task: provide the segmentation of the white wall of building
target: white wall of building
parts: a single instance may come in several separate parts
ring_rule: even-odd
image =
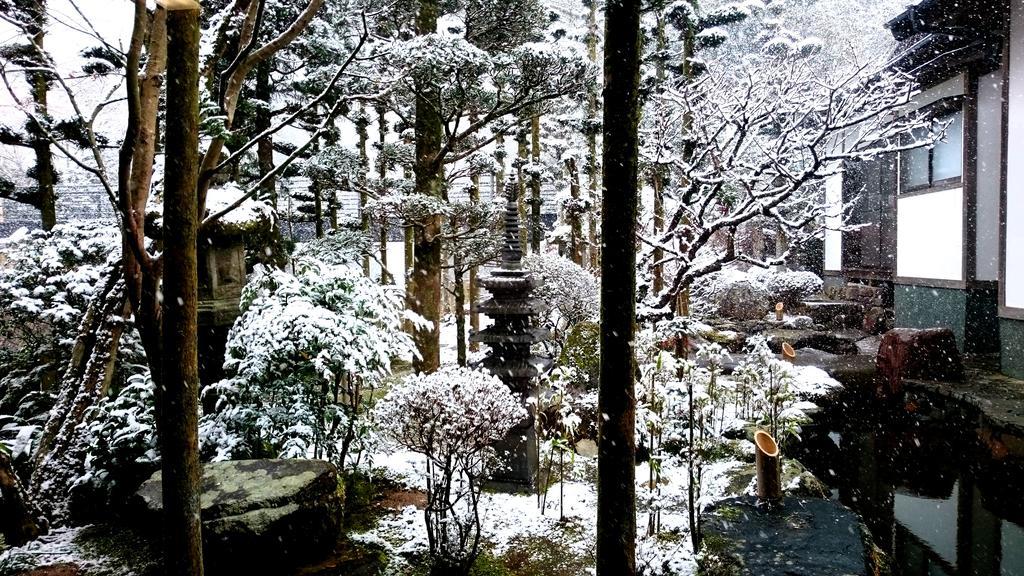
[[[1024,4],[1012,1],[1010,51],[1008,156],[1006,222],[1005,304],[1009,307],[1024,309]]]
[[[825,192],[828,209],[825,219],[825,229],[824,238],[825,254],[824,271],[840,271],[842,267],[842,235],[841,228],[843,224],[843,200],[842,196],[843,180],[843,173],[828,177],[825,182]]]
[[[1002,139],[1003,93],[1002,70],[979,78],[978,85],[977,195],[976,208],[976,279],[986,281],[998,281],[999,265],[999,228],[1000,194],[1002,183]]]
[[[963,268],[963,188],[955,188],[937,192],[901,197],[897,201],[897,252],[896,275],[900,277],[960,281],[964,279]]]

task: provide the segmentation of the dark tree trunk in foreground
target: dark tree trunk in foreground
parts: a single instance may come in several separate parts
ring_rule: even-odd
[[[197,249],[198,217],[197,210],[199,86],[199,9],[169,11],[168,18],[167,156],[164,204],[164,266],[162,320],[162,371],[157,383],[158,429],[162,457],[165,557],[166,573],[172,576],[195,576],[203,574],[203,563],[200,514],[200,468],[198,456],[198,398],[199,388],[197,341]]]
[[[256,83],[255,98],[261,101],[261,105],[257,107],[254,120],[254,128],[256,133],[261,133],[269,129],[272,123],[272,115],[269,104],[273,97],[273,88],[271,80],[272,60],[266,60],[258,65],[256,69]],[[261,186],[260,198],[270,202],[276,209],[277,203],[276,176],[266,177],[274,171],[274,144],[272,135],[261,137],[257,144],[257,160],[260,179],[267,177]]]
[[[442,260],[441,231],[442,226],[441,215],[434,215],[415,228],[414,247],[414,259],[410,279],[410,288],[407,303],[410,309],[434,324],[432,328],[416,329],[414,339],[421,357],[415,364],[416,371],[426,373],[435,371],[440,365],[441,274]],[[441,171],[440,154],[444,135],[442,121],[439,111],[439,97],[436,86],[425,84],[416,87],[415,150],[415,188],[418,193],[441,198],[443,194],[443,177]],[[439,9],[437,0],[421,0],[417,23],[418,34],[424,35],[436,32]]]
[[[606,7],[606,28],[603,148],[604,188],[602,216],[602,235],[606,240],[601,251],[601,329],[601,361],[599,411],[603,416],[600,428],[598,467],[597,560],[598,576],[630,576],[636,574],[635,553],[636,521],[635,486],[635,443],[634,352],[632,346],[635,319],[636,217],[639,198],[637,174],[639,102],[640,6],[636,0],[609,0]]]

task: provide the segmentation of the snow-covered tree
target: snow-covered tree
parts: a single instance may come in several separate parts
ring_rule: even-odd
[[[900,138],[923,124],[915,114],[900,114],[916,89],[911,81],[874,63],[833,67],[827,74],[819,67],[820,40],[795,38],[788,34],[767,34],[741,58],[708,59],[702,75],[666,88],[656,114],[648,114],[644,132],[647,148],[654,148],[667,166],[665,231],[643,241],[663,256],[653,264],[670,269],[665,288],[653,297],[658,306],[668,305],[697,278],[733,262],[768,265],[784,262],[789,250],[768,260],[739,246],[737,235],[743,226],[758,219],[768,219],[785,234],[789,249],[820,233],[827,210],[820,184],[840,169],[843,161],[867,158],[907,146]]]
[[[440,199],[446,197],[444,167],[462,161],[511,130],[519,117],[540,114],[544,105],[568,93],[584,89],[593,76],[590,66],[578,51],[556,42],[533,42],[539,30],[533,30],[537,3],[527,0],[512,3],[495,1],[468,3],[469,11],[459,2],[449,6],[433,0],[420,1],[414,38],[393,41],[381,63],[389,69],[402,71],[391,97],[415,103],[415,160],[413,169],[417,194]],[[432,322],[435,327],[415,334],[423,358],[417,367],[428,372],[439,366],[439,334],[442,256],[441,214],[432,214],[416,229],[414,266],[410,276],[409,307]],[[486,22],[502,23],[503,35],[477,33],[492,26]],[[392,110],[402,110],[402,105],[392,105]]]
[[[479,553],[482,538],[479,505],[483,484],[493,464],[493,447],[528,415],[520,400],[497,378],[488,374],[459,367],[445,367],[431,374],[409,376],[391,390],[375,407],[376,421],[391,423],[381,431],[401,446],[427,458],[427,505],[424,511],[432,564],[432,574],[468,576]]]

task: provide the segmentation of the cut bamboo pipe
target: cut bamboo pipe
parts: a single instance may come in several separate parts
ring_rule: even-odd
[[[781,503],[782,497],[782,490],[780,456],[778,445],[771,435],[763,431],[757,431],[754,438],[755,442],[755,455],[757,486],[757,494],[759,501],[771,505]]]
[[[776,320],[780,322],[784,320],[784,305],[781,301],[775,305],[775,310]]]
[[[788,362],[793,363],[796,357],[796,352],[792,345],[785,341],[782,345],[782,351],[783,359]]]

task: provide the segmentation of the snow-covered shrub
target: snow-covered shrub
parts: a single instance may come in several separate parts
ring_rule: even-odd
[[[128,384],[113,397],[102,401],[89,410],[79,431],[78,445],[87,448],[84,460],[84,475],[76,480],[72,488],[72,514],[80,518],[107,505],[125,501],[159,466],[160,455],[157,440],[154,397],[155,385],[148,374],[131,375]]]
[[[693,311],[700,315],[707,315],[745,320],[761,319],[767,314],[773,304],[769,291],[755,276],[745,272],[729,269],[703,276],[694,282],[691,293]]]
[[[763,284],[768,291],[772,302],[783,302],[787,308],[794,306],[810,296],[820,293],[823,287],[823,280],[814,273],[805,271],[763,271],[756,274],[756,278]]]
[[[481,537],[479,506],[482,485],[493,465],[493,446],[528,416],[520,401],[499,379],[488,374],[459,367],[446,367],[432,374],[409,376],[397,385],[379,402],[374,411],[376,421],[389,423],[381,432],[403,447],[426,457],[428,498],[425,514],[429,548],[435,574],[468,575],[478,554]]]
[[[349,453],[360,452],[370,424],[365,420],[365,401],[379,381],[390,374],[392,359],[411,356],[415,351],[411,338],[401,330],[403,300],[393,287],[382,286],[364,276],[359,268],[348,263],[353,258],[335,254],[332,263],[321,262],[323,247],[313,246],[298,252],[293,273],[257,265],[241,297],[241,313],[228,337],[225,365],[227,378],[207,388],[203,397],[212,397],[216,408],[203,418],[201,431],[207,455],[216,459],[260,457],[325,458],[345,467]]]
[[[587,270],[568,259],[560,256],[547,254],[532,254],[524,258],[524,267],[540,279],[542,283],[533,294],[548,306],[544,319],[545,325],[554,330],[557,337],[581,322],[593,322],[598,319],[600,307],[600,287],[599,280]]]
[[[121,238],[116,228],[83,222],[56,226],[51,232],[19,230],[6,239],[0,239],[0,413],[14,414],[25,395],[55,385],[69,360],[78,326],[112,256],[120,253]]]
[[[558,359],[558,368],[571,372],[573,388],[597,389],[600,367],[600,328],[598,324],[589,321],[580,323],[570,328]]]

